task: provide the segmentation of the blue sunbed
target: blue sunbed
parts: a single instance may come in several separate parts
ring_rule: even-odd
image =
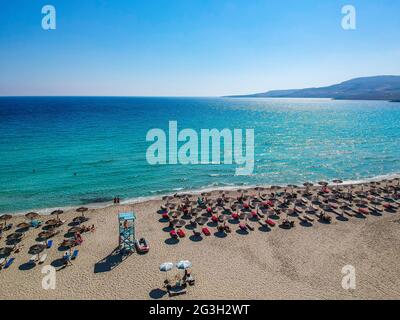
[[[4,269],[6,269],[14,262],[15,258],[10,258],[6,263],[4,267]]]
[[[76,259],[78,255],[79,251],[78,249],[75,249],[71,257],[72,260]]]
[[[53,244],[53,240],[48,240],[47,243],[47,248],[51,248]]]

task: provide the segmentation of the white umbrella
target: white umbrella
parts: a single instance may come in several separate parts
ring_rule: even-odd
[[[164,272],[168,272],[168,271],[172,270],[173,266],[174,266],[173,263],[169,262],[167,262],[162,264],[161,264],[159,268],[160,270],[160,271]]]
[[[166,263],[161,264],[159,268],[160,271],[165,272],[166,272],[166,280],[167,278],[167,272],[173,269],[174,264],[170,262],[166,262]]]
[[[190,261],[186,260],[181,260],[183,261],[179,261],[176,265],[177,268],[180,269],[187,269],[191,267],[192,265],[192,263]]]

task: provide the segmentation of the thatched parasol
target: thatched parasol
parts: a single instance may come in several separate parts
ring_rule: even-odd
[[[89,210],[87,209],[89,208],[83,207],[81,207],[77,209],[76,208],[76,212],[80,212],[82,215],[82,217],[84,217],[84,213]]]
[[[0,216],[0,221],[5,221],[6,223],[6,221],[11,219],[12,217],[11,215],[7,214],[2,214],[4,215]]]
[[[35,219],[35,218],[39,217],[39,214],[35,212],[30,212],[26,214],[25,213],[25,217],[26,217],[31,220]]]
[[[51,215],[56,215],[57,216],[57,220],[59,220],[59,215],[64,213],[64,211],[62,210],[56,210],[52,212]]]
[[[0,251],[0,255],[4,256],[8,256],[9,255],[13,252],[13,248],[11,247],[3,247],[5,248],[1,248]]]
[[[29,253],[32,254],[38,254],[42,252],[46,249],[47,246],[44,244],[36,244],[32,246],[31,246],[29,250]]]
[[[13,241],[18,240],[23,236],[23,233],[18,232],[14,232],[16,233],[13,233],[7,236],[7,240],[9,241]]]
[[[19,229],[26,229],[30,228],[31,225],[30,224],[26,222],[21,222],[23,223],[19,223],[16,227]]]

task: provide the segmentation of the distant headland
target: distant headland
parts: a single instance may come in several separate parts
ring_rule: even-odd
[[[329,98],[337,100],[386,100],[396,102],[400,102],[400,76],[387,75],[385,76],[378,76],[357,78],[333,85],[325,87],[300,89],[278,90],[246,95],[238,95],[226,96],[233,98]]]

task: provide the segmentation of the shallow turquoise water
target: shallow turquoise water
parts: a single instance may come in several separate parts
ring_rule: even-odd
[[[0,98],[0,212],[10,212],[108,201],[117,195],[125,199],[159,195],[176,191],[242,185],[299,183],[324,179],[362,180],[380,176],[400,173],[400,103],[368,101],[340,101],[318,100],[199,98],[39,98]],[[168,129],[168,121],[178,121],[178,129],[193,128],[198,132],[202,129],[237,129],[255,128],[255,170],[252,176],[234,176],[236,165],[149,165],[146,160],[146,150],[151,143],[146,142],[146,133],[153,128]]]

